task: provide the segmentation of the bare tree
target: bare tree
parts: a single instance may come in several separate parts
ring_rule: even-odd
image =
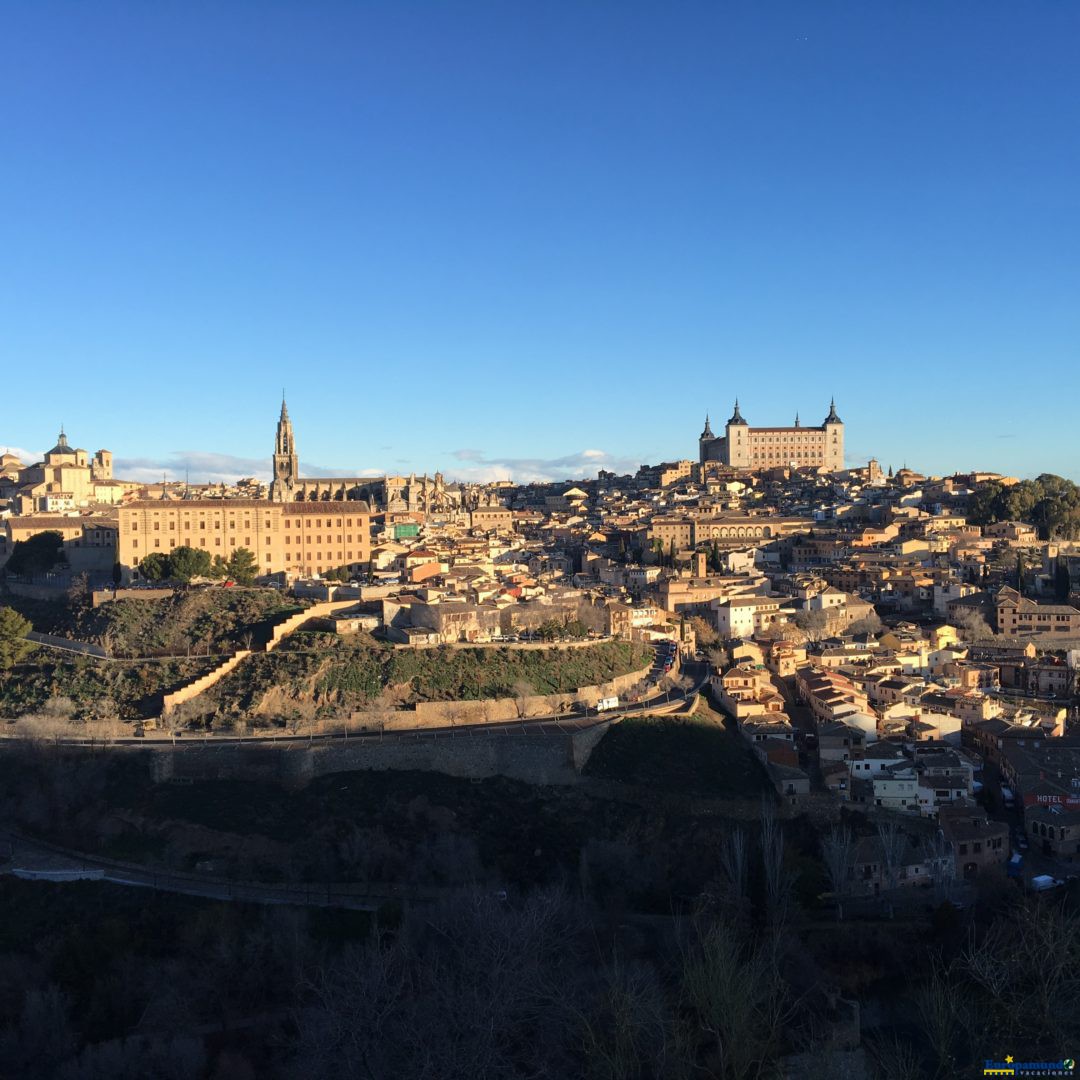
[[[722,672],[729,665],[730,661],[729,653],[724,648],[709,648],[706,654],[710,663],[716,672]]]
[[[990,640],[994,637],[994,632],[981,612],[974,608],[961,608],[956,610],[951,620],[962,639],[968,642],[978,642]]]
[[[513,692],[516,711],[519,719],[523,719],[527,716],[530,705],[530,698],[534,692],[534,687],[528,680],[520,679],[513,684]]]
[[[934,964],[929,979],[920,987],[916,997],[917,1013],[927,1046],[933,1055],[938,1076],[958,1076],[957,1044],[963,1024],[963,1013],[966,1002],[966,993],[958,980],[952,978],[950,970],[939,962]]]
[[[776,926],[781,926],[786,919],[792,888],[792,878],[784,864],[785,847],[782,829],[776,815],[774,806],[767,796],[763,796],[761,803],[761,853],[763,865],[766,900],[771,922]]]
[[[616,955],[604,971],[604,984],[597,1007],[590,1012],[582,1011],[579,1016],[587,1058],[597,1080],[634,1080],[639,1077],[662,1074],[664,1061],[669,1053],[671,1019],[661,987],[653,970],[641,964],[627,965]]]
[[[951,848],[941,832],[937,831],[930,837],[923,840],[922,853],[935,887],[937,900],[950,899],[956,876],[956,865]]]
[[[893,822],[878,822],[877,833],[880,844],[887,889],[890,895],[887,901],[890,915],[893,911],[893,891],[899,886],[900,872],[907,843],[907,834]]]
[[[837,905],[837,920],[843,921],[843,899],[850,885],[849,877],[853,861],[854,851],[854,839],[850,829],[846,826],[834,826],[822,840],[822,855],[830,880]]]
[[[741,1080],[767,1075],[768,1062],[775,1061],[783,1033],[791,1017],[793,1004],[777,966],[775,950],[752,946],[746,935],[731,923],[698,921],[680,935],[680,971],[683,1005],[702,1035],[713,1044],[718,1067],[709,1074]]]
[[[731,893],[736,902],[741,905],[745,901],[748,881],[748,846],[746,829],[737,825],[726,834],[720,850],[720,861]]]

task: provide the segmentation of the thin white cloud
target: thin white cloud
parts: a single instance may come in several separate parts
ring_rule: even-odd
[[[602,450],[588,449],[557,458],[517,458],[490,456],[481,451],[470,449],[452,451],[452,457],[471,464],[454,470],[452,479],[473,482],[490,482],[500,480],[510,480],[518,482],[558,482],[566,480],[594,479],[600,469],[622,474],[635,472],[641,463],[635,459],[616,457]]]
[[[38,451],[34,451],[19,447],[5,444],[0,444],[0,454],[13,454],[25,465],[33,464],[42,460],[44,456],[44,452]]]
[[[221,453],[189,450],[173,451],[164,457],[117,458],[114,462],[114,475],[121,479],[145,483],[159,482],[164,474],[168,480],[182,480],[188,478],[195,483],[233,483],[242,478],[252,477],[267,482],[273,477],[269,458],[248,458]],[[381,476],[383,471],[376,469],[357,470],[349,467],[330,468],[306,464],[301,462],[301,476],[316,478],[322,477]]]

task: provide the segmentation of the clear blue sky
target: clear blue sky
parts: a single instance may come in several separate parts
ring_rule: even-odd
[[[939,471],[978,467],[1029,475],[1051,470],[1080,479],[1080,446],[1072,430],[1080,378],[1080,3],[999,0],[608,2],[290,2],[32,2],[0,8],[0,443],[40,452],[52,445],[61,420],[78,446],[111,448],[130,474],[247,472],[269,456],[282,385],[286,387],[304,469],[591,476],[598,467],[694,456],[705,410],[722,424],[737,393],[750,423],[821,422],[834,392],[852,457]]]

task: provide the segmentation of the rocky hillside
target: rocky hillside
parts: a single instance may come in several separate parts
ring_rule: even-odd
[[[297,703],[339,708],[361,708],[380,698],[387,706],[417,702],[512,697],[518,694],[545,694],[571,691],[581,686],[594,685],[647,666],[652,651],[639,644],[605,642],[586,648],[551,648],[539,650],[518,650],[507,648],[448,648],[408,650],[375,644],[368,639],[352,642],[323,635],[298,634],[288,649],[253,656],[205,696],[207,703],[226,713],[276,714]]]
[[[104,645],[111,656],[121,658],[179,656],[197,652],[229,652],[253,642],[257,645],[263,641],[270,625],[302,606],[272,589],[208,587],[182,590],[165,599],[120,599],[95,608],[70,606],[63,602],[46,603],[4,599],[31,620],[36,631]]]

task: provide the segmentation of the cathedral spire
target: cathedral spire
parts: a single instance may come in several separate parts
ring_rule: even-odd
[[[271,486],[271,500],[278,502],[289,501],[298,480],[298,461],[292,424],[288,414],[283,390],[282,404],[280,417],[277,425],[273,458],[273,478]]]

